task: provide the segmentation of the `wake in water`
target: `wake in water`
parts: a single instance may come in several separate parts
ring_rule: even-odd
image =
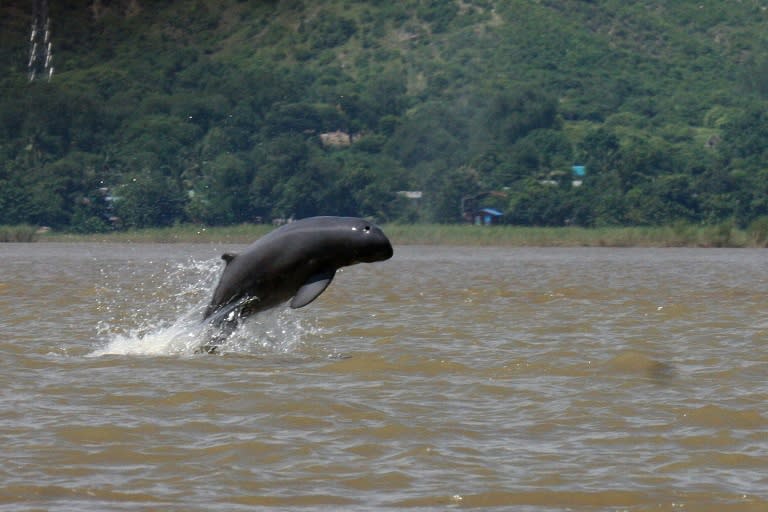
[[[105,345],[89,354],[95,357],[107,355],[189,355],[197,353],[215,336],[218,329],[202,321],[204,310],[208,303],[220,269],[219,259],[175,265],[162,269],[160,273],[146,277],[144,282],[137,285],[132,282],[125,284],[113,283],[101,289],[99,309],[106,317],[98,323],[99,337],[106,339]],[[278,307],[240,322],[238,326],[227,338],[217,345],[216,354],[234,353],[287,353],[296,350],[306,336],[317,333],[317,329],[312,322],[302,318],[291,309]],[[101,270],[105,281],[109,271]]]

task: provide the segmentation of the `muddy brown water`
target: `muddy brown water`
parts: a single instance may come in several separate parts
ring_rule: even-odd
[[[487,509],[535,511],[564,510],[768,510],[768,253],[763,250],[676,249],[396,247],[392,261],[346,268],[316,302],[301,310],[275,310],[255,317],[228,341],[219,356],[194,354],[200,337],[198,319],[220,272],[219,253],[238,247],[210,245],[92,244],[0,244],[0,510],[420,510]]]

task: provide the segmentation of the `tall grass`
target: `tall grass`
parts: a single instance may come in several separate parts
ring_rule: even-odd
[[[568,247],[765,247],[768,243],[768,219],[764,219],[743,230],[728,222],[711,226],[700,226],[681,223],[659,227],[610,227],[592,228],[570,227],[550,227],[486,226],[426,224],[390,224],[381,226],[395,245],[533,246]],[[228,243],[239,244],[250,243],[274,228],[268,225],[243,224],[234,226],[216,227],[205,227],[190,225],[85,235],[50,233],[41,235],[41,240],[72,242],[175,243]]]
[[[138,229],[92,234],[58,233],[47,233],[42,240],[57,242],[95,242],[118,243],[248,243],[269,232],[273,227],[268,225],[250,224],[245,224],[230,226],[210,227],[188,224],[182,224],[171,227]]]
[[[747,233],[749,237],[749,241],[752,246],[759,247],[768,247],[768,217],[762,216],[751,222],[747,229]]]
[[[462,225],[387,225],[385,231],[395,243],[410,244],[480,245],[499,246],[524,246],[575,247],[579,246],[600,247],[738,247],[755,246],[745,231],[736,229],[730,223],[716,226],[698,226],[683,224],[660,227],[610,227],[592,228],[570,227],[548,227],[544,228],[530,227],[504,226],[485,227]]]
[[[18,225],[16,226],[0,226],[0,243],[19,242],[27,243],[36,241],[38,239],[37,228],[29,225]]]

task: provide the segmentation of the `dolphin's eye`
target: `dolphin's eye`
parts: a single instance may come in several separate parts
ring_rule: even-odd
[[[364,226],[363,231],[367,233],[370,232],[371,227],[369,225],[365,225],[367,226]]]

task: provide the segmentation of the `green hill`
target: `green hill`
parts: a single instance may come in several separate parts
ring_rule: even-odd
[[[489,191],[499,192],[465,204],[504,210],[506,222],[527,225],[656,225],[678,222],[747,224],[768,213],[768,31],[768,4],[760,1],[642,2],[554,0],[411,0],[399,2],[305,1],[248,2],[244,1],[48,0],[54,72],[49,82],[40,59],[36,79],[29,81],[30,37],[34,1],[0,3],[0,224],[32,223],[83,231],[192,222],[224,224],[319,214],[364,215],[383,221],[459,222],[461,198]],[[422,191],[421,200],[398,195],[397,191]],[[584,178],[572,174],[573,164],[586,167]]]

